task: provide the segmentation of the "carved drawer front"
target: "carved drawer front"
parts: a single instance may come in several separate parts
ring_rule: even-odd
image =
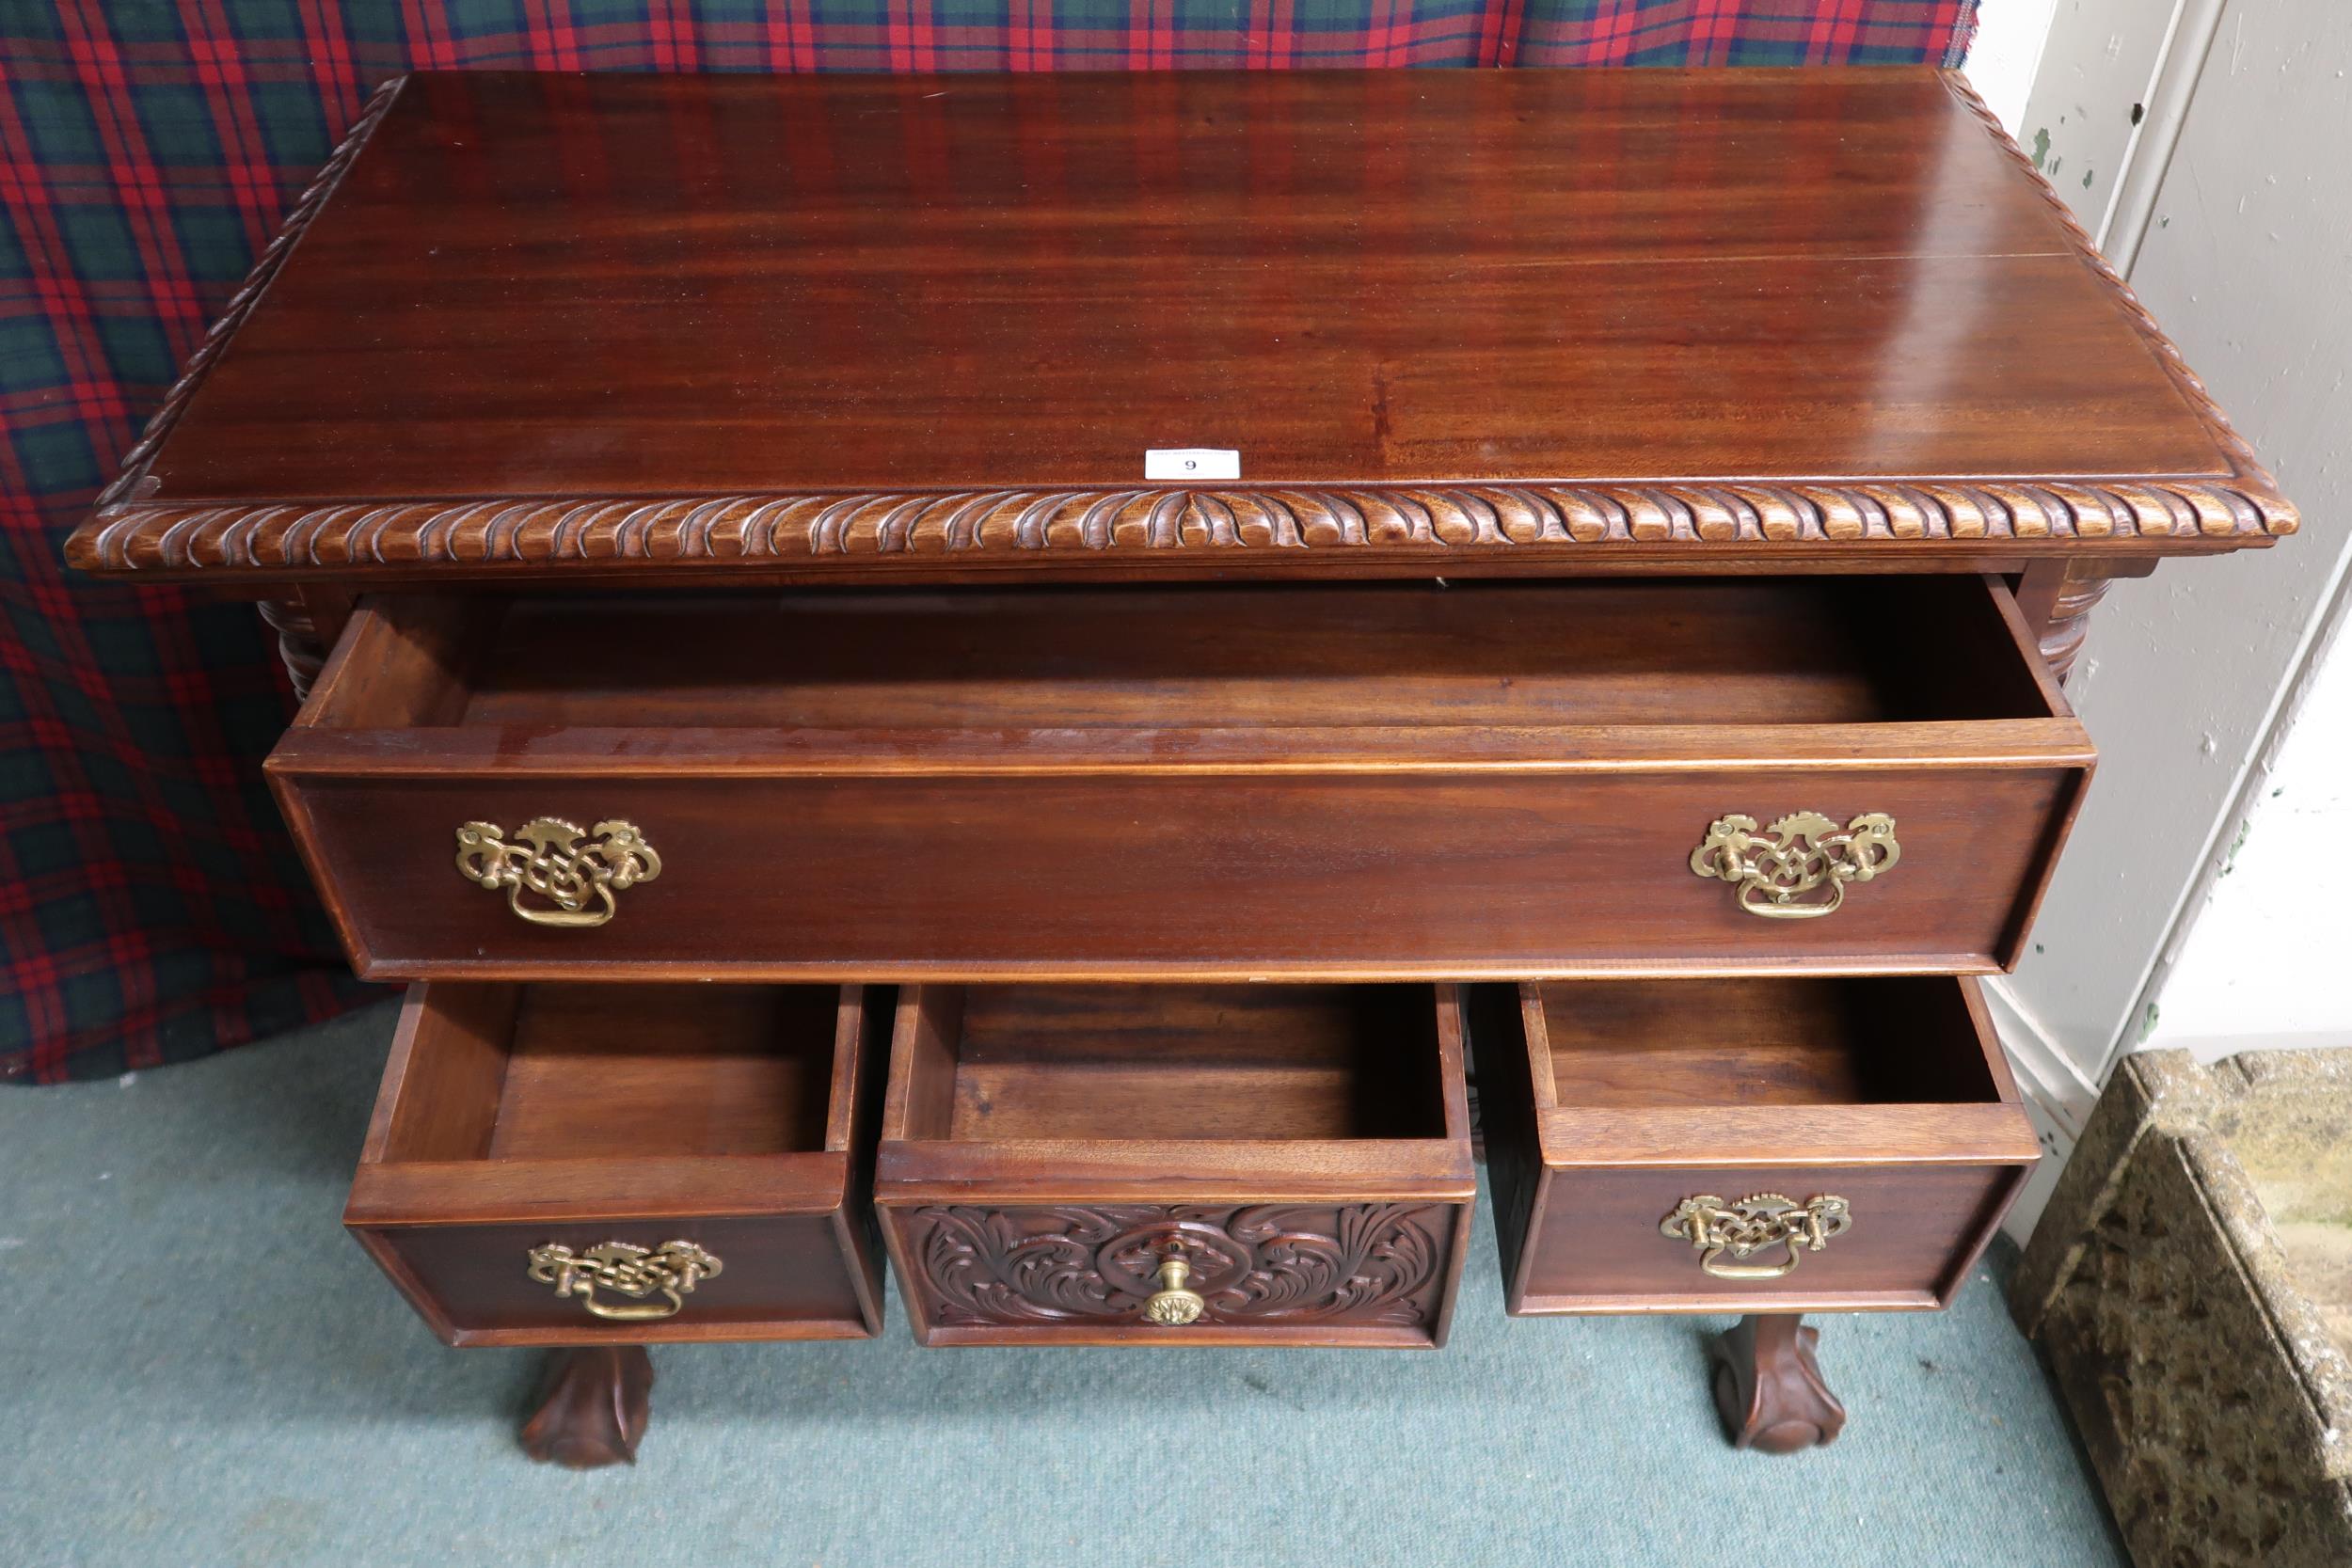
[[[1972,979],[1768,978],[1479,987],[1470,1007],[1508,1306],[1514,1313],[1939,1307],[1947,1303],[2038,1158],[2039,1148]]]
[[[1473,1189],[1455,987],[1173,986],[914,987],[900,1000],[875,1196],[918,1339],[925,1343],[1265,1343],[1420,1347],[1442,1344],[1464,1254]]]
[[[270,767],[275,786],[361,973],[374,978],[658,979],[684,961],[727,978],[778,981],[863,976],[1327,980],[1497,972],[1993,970],[2010,963],[2093,756],[1997,581],[1920,578],[1147,588],[526,602],[386,600],[365,607]]]
[[[1170,1340],[1200,1338],[1196,1330],[1290,1330],[1311,1340],[1335,1328],[1393,1333],[1401,1342],[1435,1342],[1454,1280],[1449,1266],[1465,1207],[1453,1204],[1117,1205],[1022,1208],[928,1205],[898,1214],[912,1291],[921,1291],[930,1323],[940,1331],[1022,1328],[1124,1332],[1147,1324]]]
[[[677,986],[585,987],[437,984],[410,989],[344,1221],[439,1337],[455,1345],[530,1345],[866,1337],[880,1328],[880,1252],[867,1196],[886,1047],[886,1006],[868,1007],[864,987]]]

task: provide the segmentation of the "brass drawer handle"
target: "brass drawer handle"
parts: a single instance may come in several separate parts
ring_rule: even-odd
[[[683,1295],[692,1292],[702,1280],[722,1275],[723,1264],[715,1255],[690,1242],[671,1241],[653,1250],[622,1242],[607,1242],[576,1255],[568,1246],[553,1243],[533,1248],[529,1255],[528,1277],[534,1282],[552,1285],[558,1298],[577,1298],[592,1315],[615,1322],[648,1322],[670,1318],[684,1308]],[[600,1301],[594,1292],[600,1288],[639,1299],[658,1291],[666,1301],[628,1305]]]
[[[1828,1241],[1849,1229],[1852,1222],[1848,1200],[1836,1196],[1819,1196],[1801,1205],[1779,1194],[1756,1194],[1730,1204],[1712,1195],[1686,1197],[1660,1227],[1664,1236],[1686,1240],[1702,1253],[1701,1267],[1714,1277],[1735,1280],[1763,1280],[1783,1277],[1797,1269],[1802,1250],[1821,1251]],[[1724,1262],[1724,1254],[1742,1259],[1777,1244],[1786,1246],[1786,1258],[1772,1265]]]
[[[1818,918],[1840,908],[1848,882],[1864,882],[1892,868],[1900,857],[1892,816],[1882,813],[1861,814],[1841,829],[1833,819],[1819,813],[1800,812],[1780,817],[1759,835],[1756,818],[1735,815],[1717,818],[1689,861],[1693,873],[1737,885],[1739,906],[1754,915],[1778,919]]]
[[[1147,1299],[1144,1308],[1145,1320],[1161,1326],[1181,1326],[1192,1323],[1201,1315],[1206,1304],[1201,1295],[1185,1287],[1191,1272],[1189,1265],[1182,1257],[1172,1256],[1163,1261],[1157,1273],[1158,1291]]]
[[[614,893],[660,876],[661,860],[635,825],[622,820],[598,821],[590,841],[583,845],[581,829],[562,819],[544,816],[528,821],[510,844],[495,824],[472,820],[457,830],[456,867],[468,879],[494,891],[505,889],[512,912],[532,924],[562,927],[595,927],[608,922],[615,912]],[[527,907],[522,900],[527,893],[553,907]]]

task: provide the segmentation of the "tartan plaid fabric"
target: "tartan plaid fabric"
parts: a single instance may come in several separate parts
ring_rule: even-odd
[[[318,1018],[367,993],[350,979],[262,786],[258,765],[289,712],[271,641],[248,606],[65,576],[59,547],[300,190],[381,79],[415,67],[757,71],[1959,62],[1975,0],[377,0],[342,6],[334,0],[0,1],[0,1077],[33,1082],[100,1076],[204,1053]]]

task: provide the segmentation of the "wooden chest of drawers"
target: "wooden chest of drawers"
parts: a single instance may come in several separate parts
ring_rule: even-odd
[[[78,565],[263,596],[309,696],[268,773],[359,974],[413,984],[347,1218],[444,1339],[570,1347],[530,1443],[573,1462],[628,1454],[643,1426],[646,1341],[873,1334],[883,1238],[922,1343],[1441,1345],[1462,1277],[1482,1115],[1511,1311],[1739,1311],[1715,1383],[1734,1439],[1773,1449],[1828,1439],[1843,1422],[1798,1312],[1947,1302],[2037,1152],[1971,976],[2014,962],[2095,759],[2058,687],[2106,582],[2291,532],[2296,515],[2166,340],[1958,77],[1931,72],[1499,72],[1026,79],[963,77],[938,93],[879,81],[420,75],[378,95],[69,548]],[[718,139],[635,133],[682,121],[735,128]]]

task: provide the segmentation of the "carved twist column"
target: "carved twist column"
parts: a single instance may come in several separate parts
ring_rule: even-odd
[[[2036,634],[2040,650],[2054,678],[2063,684],[2073,669],[2088,635],[2090,614],[2116,578],[2147,576],[2153,568],[2153,562],[2106,562],[2074,561],[2038,564],[2018,577],[2015,592],[2019,609]]]
[[[1716,1340],[1710,1351],[1713,1393],[1727,1438],[1738,1448],[1783,1454],[1833,1442],[1845,1426],[1846,1410],[1821,1378],[1816,1356],[1819,1332],[1795,1314],[1751,1314]]]
[[[262,600],[256,606],[262,620],[277,636],[279,655],[298,701],[307,698],[325,661],[327,650],[301,602],[294,600]]]
[[[2054,599],[2050,618],[2041,633],[2040,649],[2055,678],[2063,684],[2074,665],[2090,629],[2090,613],[2105,595],[2113,579],[2100,577],[2068,579]]]
[[[345,594],[304,589],[288,598],[261,600],[257,607],[262,619],[277,636],[279,654],[297,700],[307,699],[327,656],[348,619],[352,601]]]
[[[521,1444],[533,1460],[582,1470],[635,1461],[636,1450],[647,1424],[654,1374],[648,1352],[640,1345],[558,1350],[550,1356],[539,1391],[537,1408],[521,1430]]]

